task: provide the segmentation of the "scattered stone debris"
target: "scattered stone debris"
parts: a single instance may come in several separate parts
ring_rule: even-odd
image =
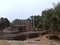
[[[34,40],[36,41],[40,41],[39,38],[38,40]]]
[[[60,37],[56,35],[49,35],[45,37],[48,38],[50,39],[48,40],[60,40]]]

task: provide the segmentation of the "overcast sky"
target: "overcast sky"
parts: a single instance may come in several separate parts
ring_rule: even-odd
[[[32,15],[41,15],[41,12],[46,9],[51,8],[54,6],[51,4],[60,2],[59,0],[0,0],[0,17],[2,17],[7,18],[11,21],[17,18],[20,19],[25,19],[31,16]]]

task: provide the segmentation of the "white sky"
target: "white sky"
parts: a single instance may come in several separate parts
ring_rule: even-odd
[[[51,4],[60,2],[59,0],[0,0],[0,17],[4,17],[9,19],[11,21],[17,18],[20,19],[25,19],[31,16],[32,15],[41,15],[41,12],[46,9],[51,8],[54,6]]]

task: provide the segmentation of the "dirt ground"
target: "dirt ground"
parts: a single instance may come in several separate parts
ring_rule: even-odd
[[[46,35],[43,36],[37,37],[36,38],[28,39],[28,40],[22,41],[22,43],[20,41],[11,41],[11,40],[0,40],[0,45],[51,45],[54,44],[57,45],[57,44],[60,45],[60,41],[56,41],[56,40],[50,40],[48,38],[46,38]],[[26,42],[31,42],[26,44]],[[37,42],[39,42],[37,43]],[[38,43],[40,43],[38,44]],[[36,42],[35,42],[36,41]],[[33,43],[34,42],[34,43]],[[31,44],[30,44],[31,43]],[[35,43],[35,44],[34,43]],[[41,43],[41,44],[40,44]]]
[[[60,44],[60,40],[56,41],[57,40],[49,40],[47,37],[46,39],[46,35],[43,36],[41,37],[42,36],[34,38],[27,40],[24,41],[39,41],[43,43],[53,43]]]

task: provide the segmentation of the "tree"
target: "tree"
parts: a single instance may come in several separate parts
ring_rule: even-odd
[[[12,21],[12,25],[18,25],[18,21],[19,23],[20,19],[14,19],[16,20]]]
[[[38,15],[34,15],[36,16],[30,16],[30,20],[32,20],[33,26],[33,28],[42,28],[42,16]]]
[[[3,29],[10,26],[10,21],[6,18],[1,17],[0,20],[0,30],[4,30]]]
[[[50,30],[48,29],[53,30],[55,31],[60,29],[60,3],[58,3],[58,4],[53,7],[55,8],[52,8],[42,11],[42,19],[43,23],[42,21],[43,25],[43,29],[45,29]]]

